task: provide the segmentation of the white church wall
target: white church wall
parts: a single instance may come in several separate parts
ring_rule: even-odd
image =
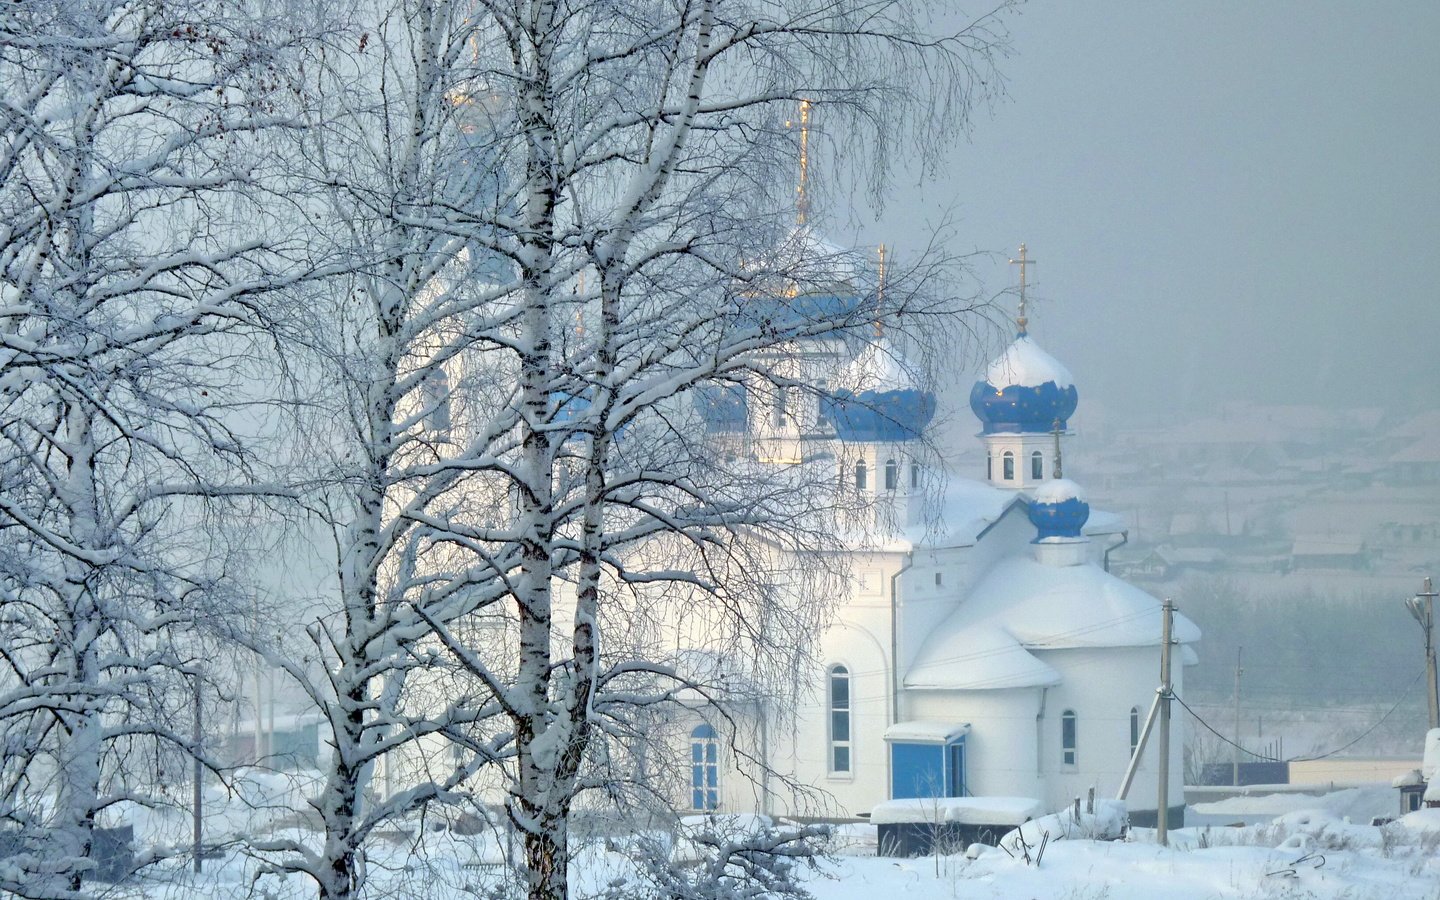
[[[1100,797],[1115,797],[1130,758],[1130,710],[1137,709],[1141,726],[1152,703],[1159,680],[1159,645],[1143,647],[1035,651],[1035,655],[1060,672],[1063,682],[1050,690],[1042,758],[1050,788],[1045,800],[1049,807],[1057,808],[1083,796],[1093,786]],[[1158,743],[1153,735],[1129,793],[1130,808],[1155,810],[1158,779]],[[1183,805],[1182,753],[1184,717],[1172,715],[1170,805]],[[1076,713],[1075,765],[1065,764],[1061,743],[1062,717],[1066,709]],[[1174,675],[1177,693],[1182,687],[1182,667],[1176,665]]]
[[[977,796],[1016,796],[1042,798],[1044,785],[1038,773],[1036,747],[1036,715],[1039,711],[1040,691],[1036,687],[990,691],[909,691],[913,719],[946,723],[968,723],[971,727],[966,739],[967,792]]]
[[[790,814],[850,816],[867,810],[884,798],[887,764],[883,734],[888,724],[890,696],[887,631],[866,623],[839,623],[825,634],[823,662],[810,674],[810,686],[789,721],[781,725],[775,745],[774,765],[780,770],[792,772],[798,784],[816,791],[816,796],[797,796],[784,804]],[[833,764],[833,726],[828,681],[836,666],[844,666],[849,688],[848,743],[849,771],[837,770]]]

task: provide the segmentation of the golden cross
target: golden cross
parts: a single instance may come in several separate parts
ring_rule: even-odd
[[[1028,322],[1026,315],[1026,293],[1027,277],[1026,266],[1035,265],[1038,261],[1028,258],[1026,245],[1022,243],[1019,248],[1018,257],[1009,259],[1009,263],[1020,266],[1019,314],[1017,320],[1020,335],[1025,335]]]

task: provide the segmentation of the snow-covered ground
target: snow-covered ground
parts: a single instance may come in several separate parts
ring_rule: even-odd
[[[1205,806],[1216,815],[1280,813],[1270,821],[1239,827],[1191,827],[1171,831],[1169,847],[1155,845],[1153,829],[1133,829],[1126,841],[1051,840],[1036,865],[996,848],[973,848],[969,854],[901,859],[874,857],[875,826],[842,826],[834,842],[835,857],[803,877],[815,900],[891,900],[902,897],[947,898],[1055,898],[1061,900],[1177,900],[1184,898],[1313,898],[1317,900],[1437,900],[1440,896],[1440,810],[1420,811],[1378,828],[1367,824],[1376,807],[1394,795],[1388,788],[1339,791],[1322,797],[1286,795],[1239,797]],[[495,835],[460,836],[432,825],[378,840],[370,858],[371,886],[376,897],[442,897],[487,896],[505,880],[503,838]],[[147,868],[143,884],[111,896],[138,898],[208,897],[283,900],[313,897],[314,889],[302,876],[257,875],[255,862],[231,848],[196,877],[183,856]],[[592,896],[632,869],[626,841],[613,838],[583,848],[577,860],[576,897]],[[259,822],[230,813],[226,820],[253,829]],[[268,817],[271,828],[288,828],[284,817]],[[273,787],[264,799],[284,802]],[[755,824],[746,820],[740,832],[753,831]]]

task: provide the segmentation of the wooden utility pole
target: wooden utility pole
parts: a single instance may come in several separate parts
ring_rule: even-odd
[[[1437,594],[1433,589],[1431,577],[1425,577],[1423,591],[1407,601],[1407,607],[1413,616],[1420,624],[1425,634],[1426,673],[1428,702],[1429,729],[1440,727],[1440,687],[1437,683],[1436,645],[1434,631],[1434,601]]]
[[[1171,599],[1167,598],[1163,602],[1160,715],[1157,821],[1156,840],[1162,846],[1168,845],[1168,806],[1170,754],[1170,728],[1172,687],[1171,680],[1173,613],[1175,608]]]

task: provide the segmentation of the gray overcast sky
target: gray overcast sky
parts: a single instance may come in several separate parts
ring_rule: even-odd
[[[939,186],[919,192],[904,183],[879,224],[864,229],[862,237],[914,248],[924,242],[920,224],[954,211],[959,249],[1012,251],[1022,239],[1039,261],[1032,334],[1071,368],[1080,384],[1082,417],[1088,397],[1117,412],[1202,408],[1225,399],[1403,407],[1440,407],[1440,288],[1440,2],[1067,2],[1035,0],[1010,21],[1015,53],[1004,64],[1009,97],[976,120],[973,139],[957,148]],[[1000,264],[981,268],[989,289],[1016,283]]]

